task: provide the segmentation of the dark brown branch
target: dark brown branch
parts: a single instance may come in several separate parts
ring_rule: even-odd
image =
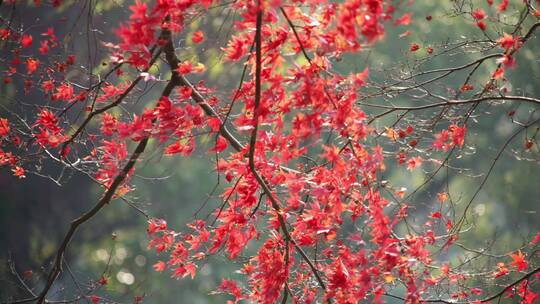
[[[483,63],[483,62],[488,59],[497,57],[501,57],[505,54],[496,53],[482,57],[476,60],[458,67],[438,69],[422,72],[409,76],[389,85],[377,92],[364,97],[362,99],[366,99],[380,95],[389,92],[399,92],[399,93],[418,88],[434,82],[438,80],[442,79],[457,71],[463,70],[472,66]],[[391,89],[398,85],[404,81],[412,79],[416,77],[434,73],[444,73],[440,75],[433,78],[412,86],[408,87],[402,87]],[[538,23],[533,24],[522,39],[521,38],[521,43],[524,44],[532,38],[537,28],[540,27],[540,22],[536,22]],[[509,53],[510,56],[514,55],[519,49],[514,47]],[[499,68],[503,65],[500,63],[496,66]],[[390,91],[384,91],[389,87]],[[493,80],[492,76],[491,83]]]
[[[249,164],[250,170],[261,187],[270,200],[272,207],[276,213],[282,231],[287,241],[291,243],[302,258],[308,265],[324,292],[326,288],[325,284],[318,272],[318,270],[315,265],[299,245],[293,239],[289,232],[278,201],[275,197],[267,183],[261,175],[257,171],[254,159],[258,127],[258,106],[260,105],[261,97],[261,73],[262,67],[261,48],[262,40],[261,36],[262,26],[262,10],[259,6],[258,10],[256,28],[256,56],[255,79],[255,104],[253,121],[254,119],[254,128],[251,135],[249,151]]]
[[[502,296],[507,290],[517,285],[525,280],[527,280],[532,276],[539,272],[540,272],[540,267],[537,267],[537,268],[529,272],[522,277],[515,281],[509,285],[508,285],[503,289],[497,293],[485,299],[481,300],[482,303],[486,303],[491,301]]]
[[[255,62],[256,60],[255,75],[255,96],[253,114],[253,124],[254,124],[250,139],[249,154],[249,165],[253,172],[255,170],[255,164],[254,160],[256,144],[258,129],[259,126],[258,121],[258,111],[261,99],[261,82],[262,60],[262,40],[261,36],[262,28],[262,9],[259,4],[256,21],[255,46],[256,55]]]
[[[71,222],[70,228],[64,238],[57,252],[53,267],[47,278],[47,282],[43,290],[36,301],[40,304],[45,303],[45,298],[48,292],[56,280],[61,271],[61,266],[64,255],[70,242],[78,228],[94,216],[104,207],[110,202],[119,186],[123,183],[129,172],[134,166],[141,154],[145,149],[149,139],[148,137],[140,142],[131,156],[128,162],[96,205],[91,209],[80,217]]]
[[[409,77],[402,78],[400,82],[396,83],[392,86],[398,85],[401,81],[408,80],[421,76],[436,73],[450,72],[450,73],[465,69],[475,65],[481,64],[482,63],[488,59],[500,57],[501,57],[505,54],[497,53],[493,54],[487,55],[471,62],[460,66],[448,68],[443,68],[420,72],[416,74],[408,76]],[[447,77],[448,74],[443,75]]]
[[[481,303],[487,303],[496,299],[503,296],[506,291],[524,281],[528,279],[534,275],[540,272],[540,266],[527,273],[523,276],[510,284],[505,286],[504,288],[495,294],[479,301]],[[435,303],[456,304],[467,304],[472,302],[458,302],[449,300],[439,299],[427,299],[423,300],[419,300],[419,303]],[[405,298],[387,293],[384,294],[384,295],[392,298],[405,301]]]
[[[46,296],[62,270],[62,261],[69,244],[79,227],[88,221],[92,218],[113,199],[115,193],[118,188],[125,180],[129,173],[133,168],[146,148],[151,135],[149,135],[140,141],[131,155],[129,160],[116,177],[113,182],[96,205],[91,209],[78,218],[72,221],[69,229],[57,251],[53,267],[48,276],[46,284],[44,288],[37,299],[37,304],[42,304],[46,302]],[[164,89],[161,96],[169,96],[174,88],[179,84],[177,74],[174,70],[178,64],[178,60],[174,57],[167,56],[167,60],[170,67],[173,72],[173,76]],[[170,38],[170,31],[164,30],[161,37],[166,37],[168,40],[164,47],[172,47],[172,42]],[[123,95],[124,97],[128,95],[129,89]],[[103,113],[98,110],[92,113]],[[141,79],[140,75],[136,81]],[[119,99],[118,104],[123,99]],[[112,107],[112,104],[107,107]],[[162,51],[160,50],[158,54]]]
[[[219,118],[218,114],[213,107],[208,104],[205,99],[199,91],[183,76],[179,74],[179,85],[191,88],[192,90],[192,94],[191,96],[195,101],[203,110],[207,116]],[[227,140],[236,151],[241,151],[245,148],[236,137],[230,132],[226,126],[222,122],[222,126],[219,131],[221,135]]]
[[[528,41],[528,40],[532,38],[532,36],[538,27],[540,27],[540,22],[536,22],[536,23],[532,25],[528,32],[526,34],[521,40],[522,43],[524,43]]]
[[[65,151],[68,145],[72,143],[77,137],[86,127],[90,123],[94,117],[103,113],[119,105],[124,100],[143,78],[143,76],[139,75],[123,93],[113,102],[101,108],[95,110],[90,113],[83,122],[70,137],[67,141],[63,143],[61,151]],[[147,67],[142,71],[146,73],[157,60],[162,51],[162,48],[160,48],[149,62]]]
[[[417,106],[393,106],[362,103],[360,105],[372,107],[376,108],[387,109],[388,111],[374,117],[379,117],[383,115],[390,114],[386,112],[403,111],[415,111],[422,110],[439,107],[448,106],[479,103],[485,101],[492,101],[497,100],[501,101],[508,100],[524,102],[533,104],[540,105],[540,99],[535,98],[531,97],[521,96],[489,96],[485,97],[475,98],[470,99],[456,100],[449,100],[445,102],[435,103],[425,105]]]
[[[215,226],[214,225],[221,215],[227,203],[229,202],[230,198],[233,194],[238,185],[243,178],[243,175],[238,178],[230,192],[226,198],[223,202],[214,220],[211,225],[211,226]]]
[[[286,238],[295,248],[313,272],[318,282],[324,291],[326,289],[325,285],[314,264],[303,250],[296,243],[292,238],[287,229],[286,224],[280,210],[279,204],[266,183],[256,170],[252,170],[258,182],[262,187],[264,192],[270,199],[273,207],[278,215],[280,225],[284,232]],[[195,87],[183,76],[173,72],[173,77],[177,77],[179,85],[188,87],[192,89],[192,97],[208,116],[220,118],[215,110],[207,103],[205,99]],[[223,124],[219,132],[233,147],[236,151],[241,151],[245,148]],[[174,51],[174,46],[171,40],[164,46],[163,51],[166,55],[168,61],[177,65],[179,61]],[[282,169],[292,172],[296,172],[296,171],[288,168],[282,167]]]
[[[459,221],[454,227],[454,231],[459,231],[463,225],[467,217],[467,213],[473,202],[482,189],[489,178],[496,164],[500,158],[502,154],[506,149],[511,142],[523,131],[527,129],[531,126],[540,122],[540,119],[536,119],[520,128],[516,131],[510,136],[499,150],[497,154],[493,160],[487,172],[471,198],[467,204]]]
[[[311,65],[312,61],[310,57],[307,53],[300,38],[296,29],[294,25],[287,14],[286,13],[283,7],[280,7],[280,9],[282,13],[290,27],[300,47],[303,54],[307,61],[308,61]]]

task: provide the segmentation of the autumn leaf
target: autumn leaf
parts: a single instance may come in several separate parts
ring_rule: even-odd
[[[200,31],[196,31],[192,36],[192,41],[197,44],[203,42],[205,37],[204,38],[204,33]]]
[[[4,138],[5,137],[9,134],[10,130],[9,121],[5,118],[0,118],[0,139]]]
[[[445,202],[448,198],[449,197],[448,193],[444,192],[441,192],[437,194],[437,198],[440,203],[441,203]]]
[[[31,35],[25,33],[21,39],[21,44],[23,48],[29,48],[32,44],[33,39]]]
[[[215,152],[219,153],[224,151],[228,147],[228,143],[226,139],[221,136],[217,136],[217,138],[216,143],[214,147],[210,149],[210,152]]]
[[[165,262],[161,261],[159,261],[153,265],[154,270],[158,272],[161,272],[165,270],[166,266]]]
[[[393,129],[388,127],[385,127],[386,131],[386,136],[392,140],[393,141],[397,141],[398,137],[398,136],[397,132]]]
[[[537,232],[536,236],[534,238],[531,243],[534,245],[540,243],[540,232]]]
[[[472,12],[472,14],[473,18],[477,20],[481,20],[485,18],[486,16],[486,14],[484,10],[480,8],[479,8]]]
[[[418,167],[421,165],[423,161],[421,157],[417,156],[418,157],[413,157],[408,160],[407,163],[407,170],[411,171],[417,167]]]
[[[25,171],[22,167],[18,166],[15,166],[12,170],[14,176],[15,176],[21,179],[26,178]]]
[[[396,20],[394,24],[399,26],[400,25],[409,25],[411,20],[411,13],[406,13],[401,17],[397,19]]]
[[[508,268],[504,265],[506,264],[502,262],[498,262],[500,263],[497,263],[498,271],[495,272],[494,277],[497,278],[507,275],[509,272]]]
[[[28,75],[33,74],[37,69],[40,63],[40,61],[36,59],[28,58],[26,62],[27,72]]]
[[[519,252],[510,255],[513,260],[511,263],[511,265],[516,267],[517,269],[517,271],[521,271],[526,270],[528,266],[528,262],[525,259],[525,257],[521,251],[517,251]]]

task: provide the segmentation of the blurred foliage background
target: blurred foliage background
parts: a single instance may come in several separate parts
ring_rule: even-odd
[[[121,302],[132,302],[135,296],[144,296],[147,303],[223,303],[226,297],[215,295],[209,296],[223,278],[236,278],[236,265],[221,255],[212,256],[194,279],[173,280],[166,273],[155,273],[151,266],[159,259],[154,253],[146,250],[146,217],[119,199],[81,228],[70,245],[66,258],[68,271],[63,274],[51,295],[51,299],[69,299],[78,288],[84,289],[104,275],[110,280],[97,294]],[[29,297],[12,270],[20,275],[31,269],[33,276],[21,278],[37,292],[49,264],[71,221],[92,206],[103,191],[81,174],[72,174],[61,187],[42,177],[30,175],[25,180],[17,180],[3,169],[0,176],[0,301]],[[494,254],[507,254],[509,250],[520,246],[539,229],[540,171],[532,153],[538,153],[538,146],[524,153],[523,144],[527,133],[523,133],[512,142],[498,161],[485,186],[473,203],[474,228],[462,235],[462,244],[479,250],[489,246]],[[221,203],[219,198],[210,195],[217,182],[213,156],[205,153],[206,148],[203,144],[193,156],[188,158],[147,155],[143,166],[134,180],[138,190],[132,200],[152,217],[165,218],[171,227],[181,230],[183,225],[196,217],[204,218]],[[386,37],[373,47],[366,47],[363,53],[345,56],[334,64],[339,73],[359,72],[369,65],[371,81],[385,82],[389,75],[426,54],[421,51],[412,55],[408,50],[412,42],[425,46],[432,45],[436,52],[449,43],[482,37],[481,32],[458,16],[448,15],[454,1],[416,1],[413,7],[413,21],[410,27],[411,35],[400,37],[406,28],[388,25]],[[442,170],[429,185],[423,188],[411,199],[413,207],[410,212],[412,220],[424,218],[436,203],[436,193],[448,190],[455,203],[457,214],[473,195],[499,149],[517,128],[509,121],[508,112],[516,111],[516,116],[529,114],[529,106],[508,103],[494,107],[480,106],[470,122],[466,148],[449,162],[457,170]],[[81,71],[91,68],[95,73],[106,68],[106,54],[98,41],[115,41],[113,29],[129,15],[128,1],[66,1],[59,13],[55,10],[28,8],[17,17],[37,36],[44,27],[53,26],[58,36],[63,38],[63,48],[81,59]],[[220,92],[231,92],[239,83],[242,65],[222,62],[220,51],[234,30],[231,25],[237,16],[235,11],[224,7],[216,7],[206,16],[199,16],[189,21],[185,35],[179,38],[179,57],[204,63],[209,70],[202,76],[209,87],[215,87]],[[524,50],[519,53],[518,67],[508,72],[515,92],[540,97],[540,64],[537,56],[540,52],[540,39],[532,39]],[[426,170],[407,171],[390,156],[384,178],[409,190],[414,189],[429,175],[429,163]],[[0,105],[17,110],[21,99],[28,103],[42,103],[38,96],[23,95],[20,87],[0,85]],[[430,61],[425,68],[440,68],[462,64],[478,58],[476,52],[460,52],[452,56],[440,56]],[[462,73],[445,81],[446,87],[433,90],[459,89],[464,77]],[[194,47],[189,38],[196,29],[205,32],[206,40],[201,46]],[[416,114],[402,121],[405,125],[432,116],[436,111]],[[390,115],[374,124],[378,130],[395,121],[397,115]],[[483,66],[480,72],[485,80],[495,68],[495,63]],[[445,259],[459,261],[461,252],[449,252]],[[150,105],[157,95],[154,90],[144,96]],[[93,16],[91,21],[84,12],[92,4]],[[84,23],[89,24],[93,31],[85,31]],[[372,109],[366,108],[367,113],[378,113]],[[220,93],[224,101],[229,95]],[[0,7],[2,14],[9,8]],[[519,5],[520,1],[513,1],[512,5]],[[83,282],[78,287],[73,281]]]

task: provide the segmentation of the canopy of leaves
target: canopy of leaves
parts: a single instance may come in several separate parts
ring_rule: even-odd
[[[15,284],[23,291],[8,291],[6,301],[54,301],[109,303],[136,280],[132,273],[119,266],[113,283],[109,276],[114,265],[123,265],[128,248],[147,247],[158,256],[154,264],[145,261],[154,254],[146,252],[133,260],[140,267],[148,265],[177,279],[208,276],[213,260],[222,264],[212,286],[202,287],[224,296],[217,301],[271,303],[364,303],[405,302],[480,303],[509,299],[531,304],[539,299],[538,223],[534,222],[540,192],[533,180],[538,176],[539,89],[534,86],[539,11],[535,1],[457,1],[441,4],[426,1],[356,0],[332,1],[255,1],[179,0],[137,1],[115,5],[105,1],[1,1],[2,93],[6,100],[0,116],[0,167],[12,175],[5,195],[18,197],[19,204],[31,209],[43,199],[24,182],[32,175],[62,188],[41,207],[41,218],[24,219],[17,237],[27,240],[35,248],[22,259],[47,260],[39,275],[33,271],[19,275],[15,262],[9,261]],[[75,245],[79,234],[104,235],[113,228],[92,226],[98,215],[124,233],[119,248],[117,237],[99,240],[98,250],[89,245]],[[94,184],[92,200],[67,211],[57,201],[80,198],[82,179]],[[44,220],[58,235],[48,249],[40,246],[46,232],[33,233],[28,222]],[[79,267],[89,269],[83,280],[72,272],[68,258],[74,245],[82,252]],[[161,301],[141,284],[130,296],[132,302]],[[135,212],[148,227],[127,229]],[[495,228],[519,222],[519,227],[497,236]],[[58,231],[55,213],[66,227]],[[89,266],[89,251],[99,263]]]

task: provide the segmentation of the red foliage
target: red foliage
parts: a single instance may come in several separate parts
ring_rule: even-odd
[[[20,56],[21,49],[31,49],[33,37],[7,28],[0,28],[0,40],[12,40],[18,46],[11,51],[4,84],[10,85],[14,78],[23,80],[27,92],[40,91],[53,107],[39,106],[34,124],[14,126],[12,119],[0,118],[0,165],[9,167],[16,177],[26,177],[22,153],[31,148],[53,156],[57,148],[64,160],[76,153],[80,161],[94,165],[90,175],[117,198],[134,189],[130,182],[149,140],[155,140],[157,152],[170,156],[191,156],[204,141],[197,141],[196,136],[205,133],[213,139],[207,152],[216,156],[216,172],[226,178],[221,205],[213,214],[215,221],[196,220],[176,232],[161,218],[148,221],[149,248],[166,257],[152,266],[158,272],[170,270],[174,278],[195,277],[198,265],[210,254],[224,251],[231,260],[238,260],[257,239],[261,244],[240,271],[247,279],[246,287],[232,280],[223,280],[217,291],[232,295],[236,302],[247,299],[259,303],[275,303],[286,293],[296,303],[314,303],[324,301],[339,303],[380,302],[400,283],[406,303],[420,303],[432,293],[434,285],[467,282],[471,276],[460,268],[453,268],[437,254],[456,248],[463,222],[451,218],[442,206],[451,202],[449,193],[439,191],[437,209],[423,210],[425,218],[417,219],[418,229],[399,231],[409,225],[407,189],[387,186],[385,176],[385,156],[390,155],[414,174],[421,173],[417,168],[441,162],[437,155],[440,151],[461,150],[466,144],[468,120],[448,119],[443,126],[435,124],[428,138],[421,138],[422,127],[408,125],[386,126],[382,132],[372,125],[372,115],[359,100],[370,94],[370,70],[366,66],[346,75],[333,68],[345,53],[355,54],[382,40],[388,25],[407,26],[413,24],[412,12],[405,12],[395,20],[393,12],[412,8],[397,1],[375,0],[313,1],[238,1],[229,4],[238,12],[234,33],[222,49],[228,65],[245,59],[250,74],[232,94],[218,94],[201,82],[193,86],[186,78],[205,72],[204,65],[176,58],[174,41],[186,32],[184,21],[220,2],[207,0],[182,0],[136,1],[129,6],[130,18],[116,27],[117,43],[104,43],[114,66],[106,78],[89,88],[79,85],[68,75],[77,68],[74,54],[56,61],[50,54],[59,43],[51,27],[45,32],[36,56]],[[484,89],[489,93],[504,77],[505,69],[515,65],[515,55],[525,42],[516,33],[490,39],[492,49],[499,49],[497,66]],[[167,83],[163,95],[137,114],[108,111],[125,103],[125,98],[137,91],[139,82]],[[486,273],[491,277],[498,278],[530,269],[528,257],[519,251]],[[472,101],[457,99],[476,90],[468,81],[457,86],[459,94],[449,99],[441,98],[445,107]],[[452,300],[475,301],[483,291],[473,287],[447,293]],[[492,19],[479,7],[466,13],[482,31],[488,31],[485,21]],[[73,133],[67,126],[73,122],[66,113],[79,105],[85,118]],[[172,77],[164,82],[152,69],[163,56]],[[220,108],[220,96],[232,96],[239,111],[229,117],[229,105]],[[518,293],[525,303],[532,303],[538,297],[520,284]],[[411,42],[408,57],[423,57],[420,44]],[[192,46],[206,41],[204,33],[196,30],[191,36]],[[497,7],[499,15],[508,10],[508,1],[502,0]],[[426,44],[427,57],[436,57],[431,42]],[[392,148],[378,142],[380,134],[385,134]],[[413,107],[404,109],[388,108],[389,112],[418,110]],[[100,303],[101,297],[88,296],[92,303]],[[29,144],[22,144],[20,136],[27,136]],[[18,66],[22,64],[27,68],[23,73]],[[538,234],[531,244],[539,243]],[[347,229],[362,226],[353,232]],[[241,143],[244,137],[252,140]],[[314,259],[306,251],[317,255]]]

